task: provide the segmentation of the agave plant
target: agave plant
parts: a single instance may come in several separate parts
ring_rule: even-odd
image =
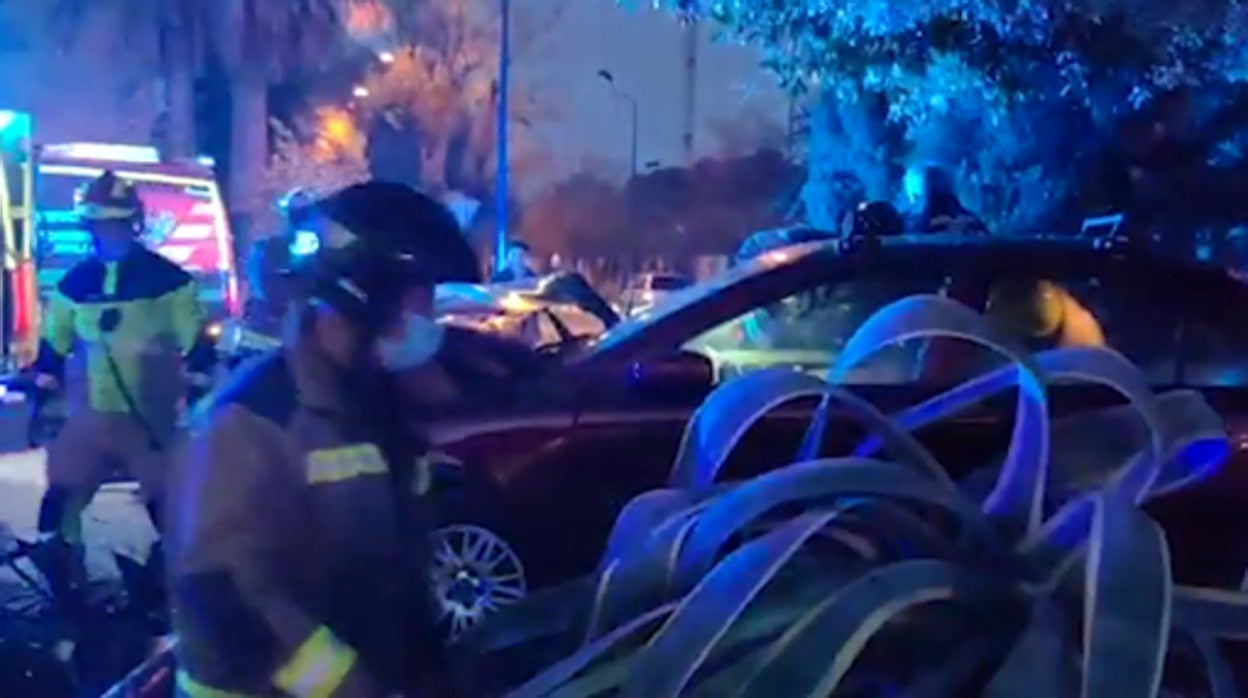
[[[627,698],[857,696],[1036,698],[1067,696],[1239,695],[1218,641],[1248,636],[1248,596],[1236,590],[1191,589],[1173,583],[1166,537],[1140,505],[1215,473],[1229,451],[1218,415],[1192,390],[1154,394],[1130,361],[1107,349],[1061,349],[1030,355],[1016,348],[978,314],[941,296],[918,296],[900,300],[873,315],[846,344],[827,380],[781,369],[756,371],[718,387],[689,423],[667,487],[638,496],[621,512],[595,575],[533,596],[467,636],[463,644],[483,657],[559,658],[544,667],[521,667],[527,674],[504,692],[514,698],[608,696]],[[950,337],[976,343],[1005,357],[1002,366],[897,414],[887,415],[839,384],[848,371],[877,351],[897,342]],[[911,432],[1011,389],[1017,396],[1013,436],[1001,460],[957,482]],[[721,483],[718,471],[751,425],[781,404],[812,396],[821,399],[794,463],[743,482]],[[1068,381],[1091,381],[1123,396],[1122,406],[1051,419],[1045,386]],[[851,415],[870,434],[850,454],[830,458],[819,452],[832,415]]]

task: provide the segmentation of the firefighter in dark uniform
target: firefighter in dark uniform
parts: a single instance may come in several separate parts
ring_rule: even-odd
[[[427,541],[432,525],[426,496],[430,479],[426,450],[411,419],[436,406],[442,327],[430,319],[436,282],[480,282],[478,262],[444,206],[402,185],[372,182],[348,187],[316,204],[325,232],[318,252],[303,271],[308,297],[297,305],[298,323],[283,348],[246,364],[216,396],[173,471],[166,541],[174,624],[180,639],[178,689],[182,698],[239,698],[247,696],[379,697],[436,685],[431,695],[453,695],[439,676],[441,643],[434,638]]]
[[[177,265],[139,243],[144,224],[144,208],[134,186],[107,171],[81,191],[77,209],[93,239],[94,255],[70,268],[49,296],[44,319],[45,333],[34,368],[38,385],[50,390],[66,387],[70,408],[68,420],[48,449],[46,467],[49,486],[39,513],[39,530],[59,550],[51,581],[55,592],[71,592],[83,581],[80,514],[103,481],[121,468],[139,480],[155,524],[159,524],[158,504],[163,490],[167,449],[177,428],[180,406],[188,391],[188,381],[204,384],[215,360],[215,352],[203,333],[204,321],[193,278]]]

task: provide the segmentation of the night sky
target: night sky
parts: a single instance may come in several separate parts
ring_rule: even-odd
[[[629,111],[626,103],[615,96],[596,73],[602,68],[614,73],[618,87],[635,95],[640,103],[639,160],[678,166],[683,161],[682,134],[684,123],[684,31],[670,14],[644,7],[625,12],[611,0],[521,0],[516,4],[563,3],[563,12],[542,36],[513,61],[516,83],[539,85],[544,98],[553,100],[559,114],[549,122],[535,126],[539,138],[550,150],[553,177],[588,164],[593,169],[610,169],[613,174],[625,175],[629,154]],[[734,121],[740,141],[762,140],[783,136],[788,102],[770,75],[758,68],[759,54],[751,48],[713,41],[714,27],[702,26],[696,109],[695,149],[697,157],[720,154],[719,124]]]

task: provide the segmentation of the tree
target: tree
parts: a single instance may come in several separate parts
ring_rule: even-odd
[[[633,178],[627,183],[626,194],[630,217],[633,253],[645,258],[660,257],[683,259],[698,255],[732,253],[744,238],[758,230],[775,226],[783,221],[787,201],[802,173],[778,151],[764,148],[746,156],[701,160],[691,168],[665,168]]]
[[[231,133],[228,179],[231,209],[242,215],[242,229],[235,231],[244,241],[248,235],[247,216],[258,211],[269,147],[268,90],[277,80],[332,57],[345,30],[344,1],[352,5],[362,0],[216,0],[202,3],[196,0],[54,0],[53,24],[72,38],[85,24],[102,20],[110,22],[119,36],[151,63],[153,73],[164,76],[165,108],[164,129],[170,152],[176,155],[191,155],[194,148],[194,79],[209,61],[224,67],[230,85]],[[408,0],[393,0],[404,7]]]
[[[355,128],[350,115],[343,110],[331,107],[317,108],[309,123],[295,124],[293,128],[275,120],[270,126],[273,133],[273,147],[265,168],[261,191],[266,200],[273,201],[295,187],[307,188],[318,194],[327,194],[345,186],[368,179],[369,173],[365,155],[365,139]],[[275,210],[259,211],[256,229],[258,235],[278,229]]]
[[[522,225],[523,236],[542,256],[557,253],[582,258],[611,256],[628,247],[630,240],[628,213],[619,189],[609,181],[591,173],[578,172],[564,180],[556,183],[534,198],[524,207]]]
[[[29,3],[22,7],[57,46],[52,55],[85,52],[90,62],[79,66],[76,76],[79,88],[110,80],[98,70],[102,59],[107,60],[111,71],[127,71],[132,82],[142,84],[152,77],[159,80],[160,102],[155,122],[147,126],[144,137],[151,137],[167,153],[178,158],[195,155],[194,100],[194,82],[200,62],[195,21],[196,5],[193,0],[111,0],[105,3],[86,0],[53,0],[51,4]],[[56,91],[65,91],[61,81],[48,80]],[[65,112],[77,112],[72,106],[62,106]],[[98,104],[98,110],[107,113],[108,108]]]
[[[1000,227],[1028,229],[1053,224],[1070,211],[1079,170],[1115,137],[1124,117],[1178,87],[1193,87],[1200,96],[1220,96],[1244,80],[1248,9],[1235,2],[1166,0],[1155,2],[1048,0],[1023,3],[927,0],[880,3],[875,0],[845,0],[832,4],[813,0],[779,3],[757,0],[702,5],[735,38],[764,48],[766,64],[789,89],[819,93],[811,123],[807,212],[814,223],[829,226],[835,221],[831,184],[853,172],[873,199],[894,196],[905,164],[925,159],[951,167],[969,203]],[[668,0],[675,10],[689,4],[683,0]]]
[[[230,83],[231,132],[229,188],[231,203],[244,229],[236,232],[245,240],[251,232],[249,228],[250,216],[262,209],[263,179],[269,151],[269,116],[267,98],[269,87],[294,71],[319,64],[331,58],[345,30],[342,3],[336,0],[216,0],[196,5],[208,55],[224,67]]]
[[[715,116],[708,119],[709,134],[716,147],[716,155],[720,157],[743,157],[759,150],[779,150],[785,146],[785,128],[771,116],[755,105],[749,105],[734,114]]]
[[[385,148],[388,169],[393,168],[407,177],[418,176],[421,188],[436,192],[459,189],[477,198],[488,198],[494,177],[498,51],[498,26],[493,4],[480,0],[438,0],[422,4],[408,18],[407,46],[392,52],[393,62],[371,68],[362,84],[368,95],[359,100],[361,125],[372,137],[384,138],[395,145]],[[520,177],[541,167],[545,158],[525,137],[524,127],[545,115],[536,94],[512,93],[509,106],[513,126],[510,160],[512,171]],[[373,16],[368,24],[391,27],[393,21]],[[520,32],[519,48],[524,46],[533,35]],[[406,154],[412,160],[410,165],[393,162]]]

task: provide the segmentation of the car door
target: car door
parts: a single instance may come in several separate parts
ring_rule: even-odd
[[[543,507],[534,507],[530,520],[551,531],[561,550],[584,558],[583,565],[596,558],[619,511],[636,495],[665,484],[689,418],[716,385],[746,372],[772,366],[786,366],[824,375],[857,325],[881,306],[911,294],[939,292],[945,278],[938,272],[916,273],[911,269],[831,264],[805,274],[778,297],[763,287],[751,296],[759,301],[745,310],[720,319],[680,341],[683,353],[674,359],[685,371],[673,377],[668,371],[661,380],[648,380],[634,371],[648,362],[615,367],[619,375],[598,375],[586,389],[576,425],[544,464],[545,482],[558,482],[558,492],[542,499]],[[721,474],[723,479],[740,478],[793,461],[815,403],[803,400],[778,409],[747,434]],[[917,369],[918,345],[889,348],[851,372],[850,382],[885,406],[909,391]],[[830,441],[845,445],[861,433],[839,418],[828,432]]]

